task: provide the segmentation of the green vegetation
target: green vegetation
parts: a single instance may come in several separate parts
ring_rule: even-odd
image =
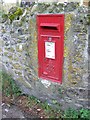
[[[2,91],[5,96],[9,97],[14,98],[20,95],[21,94],[21,90],[20,89],[16,84],[14,80],[13,80],[11,76],[4,72],[3,71],[1,75],[2,77]]]
[[[28,99],[28,103],[30,107],[37,105],[42,111],[43,109],[44,115],[45,113],[46,118],[61,118],[62,114],[62,111],[60,110],[55,109],[50,106],[47,102],[41,102],[40,100],[33,96],[29,96]]]
[[[13,20],[18,19],[19,19],[19,17],[23,14],[23,10],[21,8],[17,7],[12,7],[9,12],[8,14],[4,13],[2,13],[2,16],[3,20],[2,21],[3,23],[6,22],[7,19],[9,19],[12,24],[12,22]]]
[[[62,117],[67,118],[78,118],[78,111],[72,108],[70,108],[64,111],[64,116]]]
[[[90,120],[90,110],[86,109],[84,109],[82,108],[79,112],[79,113],[81,117],[81,118],[85,118]]]
[[[10,14],[9,13],[9,18],[11,22],[15,19],[19,17],[19,16],[23,14],[23,12],[21,8],[17,8],[17,9],[14,13]]]
[[[79,110],[77,110],[73,108],[70,108],[64,111],[63,119],[64,118],[72,118],[70,119],[75,118],[77,118],[77,120],[83,120],[81,119],[90,120],[90,110],[89,109],[85,109],[83,108]]]
[[[2,18],[4,19],[8,19],[8,15],[6,14],[2,14]]]
[[[86,17],[88,17],[88,25],[90,25],[90,14]]]
[[[42,109],[43,109],[46,115],[46,117],[51,118],[61,118],[71,120],[77,119],[75,120],[90,120],[90,110],[89,109],[85,109],[83,108],[79,110],[77,110],[73,108],[65,109],[67,110],[63,111],[60,109],[53,109],[50,105],[49,106],[47,102],[44,102],[44,103],[39,100],[33,96],[29,96],[31,97],[28,97],[28,102],[30,107],[33,105],[37,105],[38,104],[41,108]]]
[[[61,118],[65,119],[67,118],[69,120],[77,119],[78,120],[90,120],[90,110],[82,108],[79,110],[73,109],[75,108],[70,108],[64,111],[61,110],[60,105],[59,106],[60,109],[56,109],[51,107],[51,105],[47,103],[47,100],[46,102],[42,102],[38,99],[36,97],[32,96],[25,95],[26,97],[26,102],[23,104],[29,108],[34,108],[38,110],[43,111],[43,115],[47,118],[58,118],[62,119]],[[9,97],[12,99],[12,98],[15,99],[18,97],[20,97],[22,92],[21,91],[20,89],[12,78],[11,76],[4,72],[0,72],[0,75],[2,79],[2,91],[4,96]],[[53,100],[53,104],[56,105],[54,104],[58,104],[56,100]],[[61,93],[61,90],[60,91]]]

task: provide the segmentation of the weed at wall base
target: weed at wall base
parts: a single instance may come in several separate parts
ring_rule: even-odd
[[[19,96],[21,94],[21,90],[20,89],[12,78],[11,76],[4,72],[2,72],[2,91],[4,95],[8,97],[13,97],[11,98]]]

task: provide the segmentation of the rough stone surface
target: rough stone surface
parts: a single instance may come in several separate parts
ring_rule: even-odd
[[[5,119],[10,118],[17,118],[15,119],[24,118],[25,120],[25,117],[22,112],[18,107],[14,105],[10,106],[4,103],[2,104],[4,104],[2,110],[2,117],[3,119],[7,118]],[[18,111],[18,112],[17,113],[17,111]]]
[[[88,8],[84,6],[79,6],[78,3],[67,3],[63,4],[59,3],[37,3],[39,4],[34,4],[29,7],[30,8],[23,9],[23,15],[19,16],[19,20],[16,19],[15,18],[11,24],[9,19],[7,19],[5,23],[0,23],[0,57],[2,57],[2,59],[0,59],[0,63],[4,64],[3,65],[3,69],[5,69],[17,82],[23,91],[24,93],[35,96],[43,101],[47,101],[48,103],[54,107],[60,108],[59,107],[59,103],[60,104],[62,105],[62,109],[65,109],[69,107],[82,108],[80,107],[90,108],[88,104],[88,51],[88,33],[87,20]],[[64,49],[64,57],[63,76],[63,80],[62,84],[56,83],[38,78],[38,61],[37,52],[38,54],[37,45],[37,38],[36,19],[36,15],[39,13],[46,13],[44,14],[51,13],[56,13],[65,14],[65,28]],[[56,100],[58,104],[53,103]]]

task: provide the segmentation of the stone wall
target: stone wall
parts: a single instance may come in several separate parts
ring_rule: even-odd
[[[2,3],[4,4],[0,3],[0,9],[6,12],[8,12],[11,7],[16,6],[16,3]]]
[[[3,44],[0,47],[0,57],[3,57],[0,61],[3,65],[3,69],[13,76],[13,77],[17,82],[23,91],[23,93],[30,94],[28,95],[33,95],[42,100],[48,102],[48,104],[58,108],[59,110],[60,105],[62,105],[61,109],[65,109],[69,107],[79,108],[86,107],[84,108],[89,108],[88,91],[88,51],[87,53],[88,47],[88,36],[87,17],[88,11],[87,7],[81,6],[81,7],[76,3],[67,3],[63,4],[59,3],[39,3],[37,4],[33,3],[30,7],[25,9],[21,8],[23,12],[22,16],[17,17],[11,22],[10,23],[10,19],[2,20],[3,23],[0,23],[0,45]],[[36,15],[39,13],[58,13],[62,14],[61,13],[65,14],[65,26],[64,53],[64,57],[63,76],[63,80],[62,84],[61,84],[38,78],[38,61],[37,52],[38,54],[37,45],[37,34],[36,19]]]

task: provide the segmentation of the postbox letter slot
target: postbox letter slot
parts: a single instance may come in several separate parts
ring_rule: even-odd
[[[41,23],[40,26],[42,29],[55,30],[59,30],[59,24],[49,23],[51,24],[47,23]]]

